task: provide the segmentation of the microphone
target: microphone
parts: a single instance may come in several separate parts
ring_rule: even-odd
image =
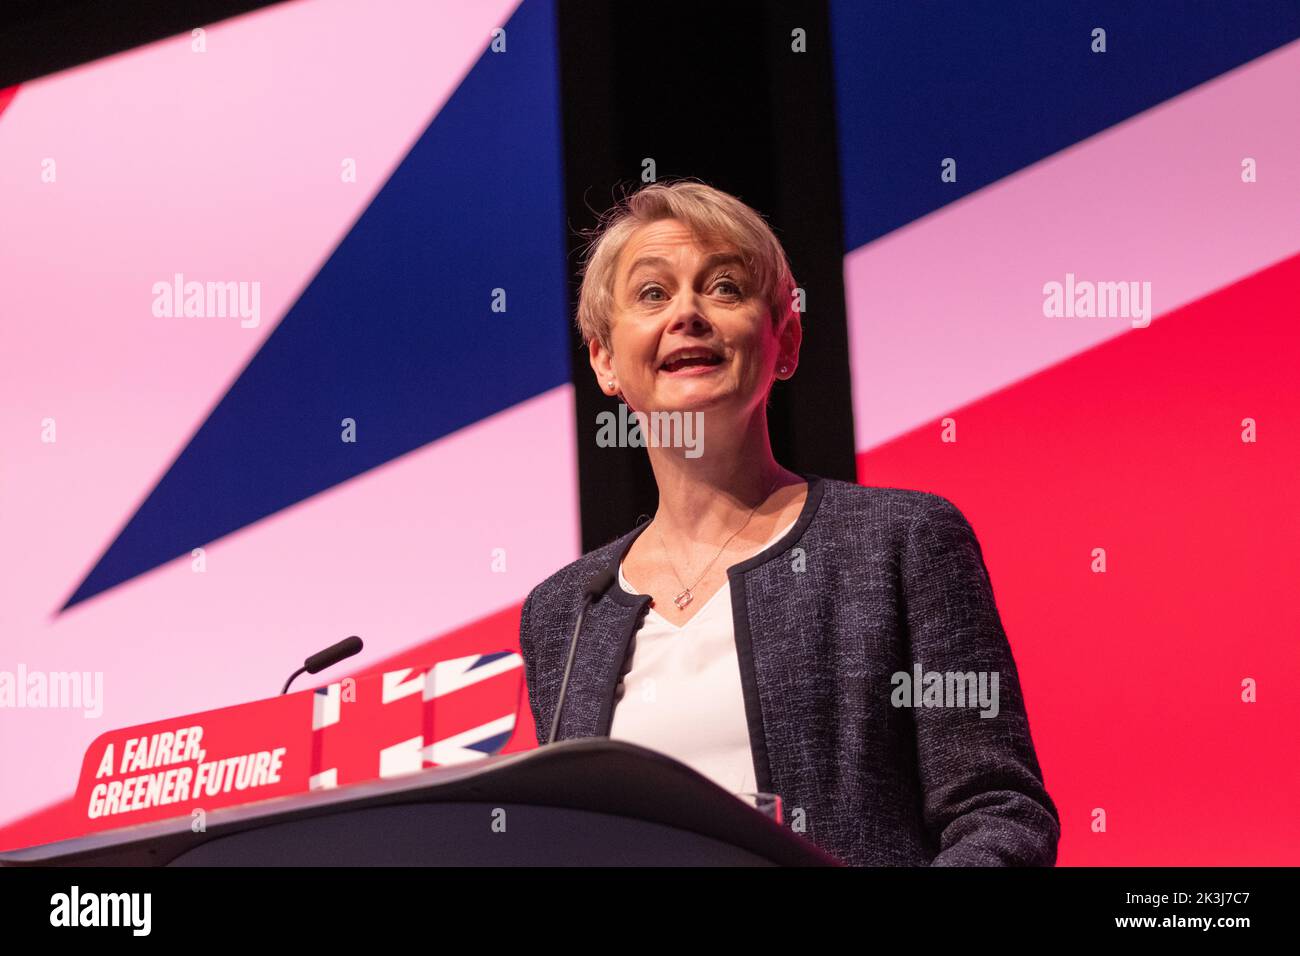
[[[347,658],[355,655],[363,649],[363,641],[356,635],[347,638],[305,659],[304,665],[293,673],[284,684],[281,695],[286,694],[290,685],[297,677],[303,673],[315,674]]]
[[[617,568],[616,563],[602,570],[590,579],[583,592],[583,603],[577,618],[555,711],[547,742],[547,744],[554,742],[558,729],[572,667],[575,659],[578,640],[586,613],[592,602],[598,599],[613,584]]]
[[[584,596],[596,600],[607,591],[615,579],[616,567],[610,566],[597,573],[589,582],[584,592]]]

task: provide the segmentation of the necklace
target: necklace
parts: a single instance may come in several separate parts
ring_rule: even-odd
[[[693,590],[700,582],[725,549],[732,539],[746,527],[759,506],[769,498],[775,489],[779,479],[779,475],[769,488],[767,492],[751,510],[744,523],[724,541],[718,551],[705,567],[704,570],[692,585],[687,586],[677,571],[663,538],[661,530],[656,525],[656,531],[671,569],[683,589],[674,599],[674,603],[680,611],[691,603],[694,597]]]

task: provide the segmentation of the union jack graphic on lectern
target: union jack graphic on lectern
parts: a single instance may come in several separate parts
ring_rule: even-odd
[[[404,668],[357,680],[347,679],[316,689],[313,701],[310,789],[326,789],[367,780],[392,777],[435,766],[463,763],[490,756],[502,750],[513,733],[523,673],[521,655],[510,650],[446,660],[425,668]]]

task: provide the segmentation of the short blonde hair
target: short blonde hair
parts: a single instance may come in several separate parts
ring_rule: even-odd
[[[588,233],[590,239],[584,260],[576,321],[586,344],[597,338],[608,350],[614,306],[614,290],[618,257],[634,232],[646,224],[673,218],[687,226],[699,241],[723,242],[734,246],[739,251],[770,309],[775,328],[794,310],[793,294],[796,287],[784,249],[762,216],[735,197],[696,180],[680,180],[651,183],[628,195],[602,216],[597,227]]]

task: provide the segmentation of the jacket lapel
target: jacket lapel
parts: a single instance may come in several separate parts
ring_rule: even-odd
[[[617,542],[609,566],[613,573],[613,585],[588,609],[580,637],[563,716],[557,738],[608,736],[612,723],[614,696],[631,647],[633,636],[649,606],[651,596],[626,593],[618,582],[618,566],[638,535],[649,525],[644,522]],[[810,490],[797,524],[777,543],[729,569],[737,650],[757,778],[760,786],[770,786],[771,778],[758,687],[780,685],[780,675],[757,673],[747,610],[749,602],[779,601],[780,595],[751,590],[745,574],[785,552],[788,543],[801,536],[817,512],[825,486],[817,475],[805,474]],[[781,641],[781,635],[762,635],[763,639]]]
[[[608,736],[612,720],[615,692],[631,646],[631,640],[651,600],[649,595],[630,594],[618,583],[618,567],[634,540],[648,524],[642,524],[619,540],[609,566],[613,573],[613,582],[607,591],[588,608],[579,639],[563,716],[557,738]]]

